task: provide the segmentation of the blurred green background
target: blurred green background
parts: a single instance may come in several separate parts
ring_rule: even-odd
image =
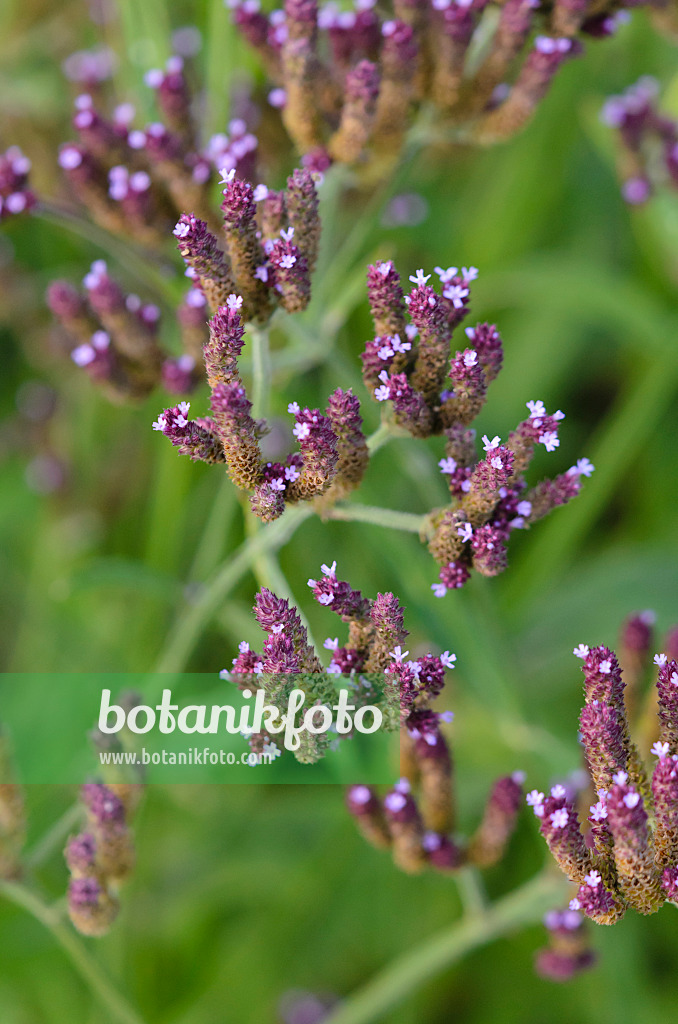
[[[361,281],[367,259],[393,256],[403,274],[450,263],[479,266],[471,317],[497,322],[505,344],[505,365],[477,426],[505,437],[536,397],[567,413],[557,452],[536,458],[532,478],[563,471],[584,454],[598,467],[578,500],[511,542],[509,571],[492,581],[474,578],[465,590],[438,601],[430,594],[436,567],[415,536],[357,523],[307,521],[282,550],[281,567],[317,638],[337,635],[336,619],[307,599],[306,579],[336,557],[340,575],[369,595],[393,589],[405,603],[410,651],[454,649],[459,664],[444,699],[457,715],[452,727],[462,826],[472,830],[493,777],[521,767],[539,788],[579,767],[576,732],[581,686],[571,649],[577,642],[614,644],[621,619],[634,610],[654,608],[660,632],[677,623],[678,386],[678,198],[661,194],[644,209],[628,210],[619,196],[612,137],[597,121],[603,98],[649,73],[666,86],[666,105],[678,115],[676,52],[639,11],[615,40],[589,43],[584,57],[565,66],[534,121],[520,138],[493,150],[421,151],[398,187],[423,196],[429,213],[418,227],[385,227],[379,216],[340,274],[335,261],[327,302],[346,304],[348,319],[318,338],[291,342],[291,367],[276,374],[272,412],[282,416],[290,400],[319,404],[338,385],[364,396],[357,359],[371,328]],[[106,257],[114,274],[141,292],[119,261],[100,247],[43,221],[16,218],[0,234],[2,373],[0,377],[0,638],[4,671],[146,671],[163,661],[177,626],[245,535],[241,505],[218,469],[183,461],[149,426],[167,400],[159,392],[141,407],[112,408],[50,345],[43,289],[55,275],[80,280],[92,259]],[[406,878],[355,834],[338,787],[175,787],[148,791],[136,825],[139,865],[125,893],[120,921],[95,951],[149,1024],[213,1024],[276,1021],[280,996],[293,988],[346,995],[396,955],[455,919],[460,909],[455,883],[442,877]],[[204,35],[196,62],[209,87],[208,119],[222,130],[229,113],[228,84],[256,67],[232,36],[227,13],[217,1],[96,4],[108,19],[96,25],[84,3],[5,0],[0,7],[0,143],[19,143],[33,160],[37,187],[53,191],[56,144],[69,136],[70,95],[59,68],[64,56],[105,36],[120,55],[121,100],[135,97],[143,71],[167,54],[169,31],[191,24]],[[394,1024],[509,1022],[674,1021],[676,1004],[677,911],[669,906],[654,919],[630,915],[616,928],[595,930],[599,968],[562,988],[534,977],[531,957],[545,937],[539,926],[484,948],[413,995],[386,1018]],[[3,1024],[101,1024],[109,1020],[40,923],[0,901],[0,1019]],[[440,441],[397,440],[377,452],[358,498],[363,502],[421,513],[444,501]],[[257,581],[247,573],[204,622],[186,667],[214,672],[229,664],[241,639],[261,642],[250,612]],[[485,879],[493,897],[530,877],[546,858],[532,821],[525,815],[505,862]],[[73,801],[74,791],[33,787],[29,793],[30,847]],[[66,888],[66,870],[57,854],[37,873],[40,886],[56,901]],[[349,204],[334,227],[334,241],[349,236],[357,218]],[[367,427],[378,426],[378,407],[365,401]],[[317,302],[304,322],[312,331],[320,316]],[[198,415],[207,408],[205,391],[192,398]]]

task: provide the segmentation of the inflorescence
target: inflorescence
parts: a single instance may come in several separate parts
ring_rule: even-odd
[[[255,598],[254,615],[267,635],[261,654],[242,641],[230,671],[222,673],[244,690],[255,685],[265,690],[268,699],[285,707],[290,687],[302,687],[313,701],[333,702],[337,676],[351,688],[351,700],[358,706],[372,702],[380,688],[386,710],[384,728],[401,730],[401,778],[382,801],[373,788],[362,784],[349,787],[346,805],[366,838],[377,847],[391,848],[395,863],[406,872],[419,872],[428,866],[447,873],[469,863],[484,867],[496,863],[502,856],[515,825],[522,798],[522,772],[501,778],[493,786],[481,821],[474,835],[466,843],[456,835],[452,756],[440,724],[452,721],[452,712],[434,712],[431,705],[444,689],[446,670],[454,669],[457,656],[447,651],[439,655],[427,654],[411,661],[403,647],[407,636],[402,607],[394,593],[379,594],[372,601],[338,578],[335,563],[321,566],[321,577],[307,581],[317,602],[335,613],[349,628],[345,646],[335,637],[325,639],[324,648],[332,653],[326,669],[309,641],[296,609],[264,587]],[[319,759],[326,751],[332,736],[308,734],[294,757],[309,763]],[[247,736],[252,752],[279,754],[273,737],[262,733]]]
[[[656,912],[664,902],[678,901],[678,665],[674,630],[667,642],[669,653],[655,654],[656,688],[643,714],[631,719],[625,696],[625,683],[619,661],[610,648],[579,645],[573,653],[583,661],[585,703],[580,716],[580,735],[595,801],[589,808],[587,829],[581,828],[575,797],[562,783],[553,787],[548,795],[533,789],[526,797],[540,823],[540,830],[560,868],[578,888],[569,906],[599,924],[612,924],[621,919],[630,907],[645,915]],[[629,619],[623,634],[622,659],[632,681],[632,699],[649,653],[651,621],[646,614]],[[649,774],[632,733],[645,730],[639,739],[657,760]],[[653,705],[659,714],[648,729]]]
[[[295,401],[287,408],[295,421],[293,432],[300,449],[289,455],[284,462],[264,462],[258,441],[269,430],[266,421],[252,418],[252,406],[238,371],[237,359],[244,343],[244,329],[241,316],[243,298],[232,293],[209,322],[210,335],[204,349],[207,376],[211,389],[211,418],[188,420],[189,405],[185,402],[164,411],[152,427],[167,436],[180,453],[189,455],[194,460],[225,464],[230,477],[239,488],[252,491],[250,503],[253,513],[264,521],[271,521],[282,514],[287,504],[310,500],[323,495],[327,498],[343,495],[359,484],[369,458],[357,399],[351,392],[337,388],[330,397],[324,414],[318,409],[301,408]]]
[[[525,529],[579,493],[582,479],[595,469],[588,459],[581,459],[567,472],[529,488],[524,477],[538,443],[551,453],[559,446],[558,429],[564,413],[547,414],[542,401],[528,401],[529,417],[518,425],[503,444],[499,436],[482,438],[484,455],[478,459],[474,430],[468,428],[485,404],[488,385],[502,368],[502,342],[495,325],[480,323],[464,331],[470,345],[449,358],[453,332],[468,314],[471,284],[479,272],[474,268],[436,268],[443,294],[437,293],[422,270],[409,277],[414,287],[406,297],[393,261],[379,262],[368,269],[368,291],[376,338],[368,342],[363,357],[363,380],[375,399],[387,407],[395,423],[416,437],[446,436],[445,457],[438,463],[450,489],[450,504],[431,513],[425,532],[430,550],[441,567],[439,582],[431,587],[437,597],[464,585],[473,569],[488,577],[499,574],[507,565],[506,543],[513,529]]]
[[[86,822],[84,830],[68,840],[64,854],[71,875],[68,890],[68,913],[75,928],[84,935],[99,936],[106,934],[119,912],[118,894],[120,886],[128,877],[134,865],[134,850],[129,822],[138,801],[141,787],[137,784],[117,783],[86,783],[81,790],[82,801],[86,810]]]
[[[466,138],[484,143],[499,141],[519,131],[530,119],[563,62],[583,51],[579,35],[598,38],[611,35],[628,15],[618,3],[560,0],[548,5],[536,0],[507,0],[499,9],[487,0],[394,0],[391,11],[376,10],[376,0],[355,0],[347,10],[332,2],[320,6],[313,0],[286,0],[284,8],[264,13],[258,0],[226,0],[240,31],[259,54],[273,86],[268,101],[281,109],[284,125],[308,166],[324,171],[332,161],[352,164],[371,157],[394,157],[399,151],[415,110],[432,102],[444,123],[462,128]]]
[[[316,260],[320,229],[315,183],[309,171],[296,171],[289,177],[286,189],[278,192],[237,179],[234,171],[224,171],[223,225],[218,237],[195,215],[182,214],[173,231],[193,285],[177,311],[184,349],[182,356],[170,359],[158,340],[160,310],[153,304],[143,305],[137,295],[126,295],[109,275],[105,261],[96,261],[84,279],[85,297],[65,280],[51,283],[47,301],[72,344],[78,342],[70,357],[115,397],[136,397],[148,393],[160,379],[169,393],[186,394],[203,378],[203,346],[210,343],[205,326],[209,311],[216,312],[238,288],[240,292],[239,314],[245,319],[266,321],[277,305],[292,312],[304,310],[310,298],[310,276]]]
[[[619,172],[623,181],[622,194],[628,204],[637,205],[644,204],[658,187],[666,186],[678,189],[678,121],[658,109],[659,82],[646,75],[622,94],[608,99],[601,113],[603,122],[616,130],[619,150]]]

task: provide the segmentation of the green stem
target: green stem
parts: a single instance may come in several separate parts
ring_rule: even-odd
[[[460,869],[454,876],[462,905],[464,917],[476,916],[483,913],[487,906],[487,898],[479,871],[470,865]]]
[[[6,881],[0,881],[0,894],[35,917],[53,936],[69,958],[74,968],[89,987],[92,992],[107,1009],[112,1019],[120,1024],[145,1024],[144,1019],[119,991],[115,987],[94,958],[68,925],[63,922],[55,909],[45,905],[39,897],[20,884]]]
[[[313,514],[312,506],[305,504],[291,508],[282,517],[258,532],[256,536],[246,540],[226,563],[221,566],[207,583],[203,591],[192,604],[181,613],[172,629],[169,640],[157,663],[155,671],[161,673],[178,672],[182,671],[195,645],[203,632],[209,625],[220,604],[231,590],[252,566],[260,552],[278,550],[291,538],[301,524]]]
[[[203,531],[195,551],[189,574],[190,581],[199,581],[207,577],[214,569],[221,559],[227,536],[238,507],[236,496],[236,489],[225,473],[213,502]]]
[[[408,432],[401,428],[394,425],[387,420],[383,420],[379,427],[367,438],[367,446],[370,454],[373,454],[387,443],[387,442],[396,437],[406,437],[410,436]]]
[[[323,514],[324,518],[338,520],[363,522],[395,529],[419,534],[426,520],[427,516],[378,507],[355,504],[336,506]]]
[[[266,417],[268,410],[269,394],[271,378],[271,371],[269,345],[269,334],[267,328],[260,328],[250,325],[249,330],[252,348],[252,395],[253,415],[256,420]]]
[[[24,858],[24,862],[27,867],[33,869],[43,864],[64,841],[71,830],[80,824],[83,814],[83,805],[78,801],[69,808],[28,852]]]
[[[326,1024],[365,1024],[380,1019],[428,980],[460,960],[474,950],[521,926],[530,925],[540,920],[545,911],[564,898],[567,892],[568,884],[564,876],[543,873],[537,876],[517,890],[494,903],[483,913],[467,916],[396,959],[344,1002],[327,1019]]]

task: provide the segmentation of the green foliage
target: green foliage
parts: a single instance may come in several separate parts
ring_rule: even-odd
[[[281,325],[273,340],[272,412],[281,417],[289,400],[316,402],[338,386],[355,388],[371,431],[380,417],[361,385],[358,355],[370,330],[363,280],[365,262],[377,255],[394,258],[405,274],[449,262],[480,267],[472,316],[498,322],[507,358],[478,426],[505,437],[535,397],[567,412],[560,449],[539,461],[539,471],[564,470],[583,452],[598,468],[577,501],[513,542],[508,572],[437,601],[431,594],[435,566],[416,536],[358,522],[321,522],[302,509],[270,527],[284,541],[279,565],[316,638],[337,633],[336,619],[307,598],[306,578],[335,557],[340,575],[367,594],[394,589],[405,603],[410,649],[455,650],[459,664],[444,700],[457,713],[452,733],[463,825],[472,827],[493,777],[521,767],[535,786],[580,766],[576,735],[581,683],[569,651],[578,642],[614,644],[621,617],[641,608],[655,608],[660,632],[676,623],[678,432],[676,318],[678,207],[674,196],[662,196],[645,211],[629,212],[619,196],[611,148],[595,119],[603,99],[645,72],[668,79],[675,54],[637,14],[615,41],[590,43],[586,56],[565,68],[534,122],[522,136],[492,151],[432,149],[415,157],[366,211],[350,204],[333,212],[317,277],[322,283],[307,315]],[[61,228],[16,221],[0,237],[0,280],[9,296],[2,313],[3,374],[0,383],[0,608],[4,670],[142,671],[157,666],[215,672],[229,664],[240,640],[261,641],[250,611],[257,582],[277,587],[281,576],[260,533],[247,538],[236,494],[217,472],[181,460],[150,428],[163,396],[136,407],[112,408],[50,351],[41,294],[50,276],[79,272],[103,253],[104,238],[67,236]],[[148,793],[136,827],[140,860],[125,897],[122,921],[93,951],[149,1024],[274,1021],[279,996],[291,987],[348,994],[395,957],[453,922],[461,907],[455,885],[441,876],[406,877],[362,842],[345,812],[339,787],[177,787]],[[670,908],[653,920],[630,916],[617,928],[595,931],[601,966],[561,991],[532,976],[531,955],[541,938],[538,928],[476,952],[389,1011],[389,1024],[517,1020],[526,1024],[675,1019],[676,931]],[[0,114],[28,151],[35,139],[46,164],[67,129],[58,61],[97,35],[78,4],[62,10],[33,1],[2,6],[0,48],[11,58],[0,78]],[[46,1021],[103,1024],[114,1019],[88,990],[40,923],[0,900],[0,1016],[4,1024]],[[202,60],[209,86],[209,124],[223,129],[234,62],[242,59],[219,0],[197,4],[118,1],[117,44],[127,90],[167,51],[167,31],[194,18],[206,35]],[[420,514],[443,499],[439,441],[392,440],[375,454],[360,494],[360,502]],[[526,819],[503,866],[488,873],[488,891],[497,898],[537,871],[544,853]],[[419,191],[429,205],[428,219],[420,227],[389,229],[379,223],[386,194],[398,191]],[[26,380],[56,388],[57,412],[40,430],[27,431],[15,401]],[[70,795],[45,788],[29,793],[31,841],[37,842],[68,805]],[[30,489],[30,461],[47,451],[66,469],[64,487],[49,496]],[[35,873],[50,901],[59,899],[66,884],[57,846]],[[138,277],[146,299],[164,299],[156,272]],[[115,270],[132,281],[137,270],[112,255]],[[193,399],[201,414],[207,402],[204,390]]]

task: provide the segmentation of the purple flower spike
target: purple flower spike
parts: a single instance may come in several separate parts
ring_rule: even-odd
[[[329,141],[328,150],[332,157],[345,163],[354,163],[360,158],[371,136],[375,121],[380,84],[380,72],[378,66],[363,59],[347,72],[345,81],[344,104],[338,129]]]
[[[505,531],[489,524],[485,524],[475,531],[471,544],[473,555],[472,562],[473,568],[484,576],[491,577],[499,574],[506,569],[508,558],[505,544],[506,536]]]
[[[509,840],[515,829],[518,814],[523,802],[523,789],[520,772],[513,775],[503,777],[496,781],[490,794],[481,823],[471,841],[468,853],[469,861],[481,867],[486,867],[497,863],[503,856]]]
[[[346,796],[347,807],[363,835],[372,845],[378,848],[385,848],[391,845],[391,837],[384,817],[380,800],[373,789],[365,785],[360,784],[349,787]]]
[[[279,598],[267,588],[261,588],[255,599],[254,612],[258,622],[269,635],[286,636],[291,640],[295,654],[304,671],[321,671],[321,666],[308,644],[307,632],[301,621],[296,608],[290,606],[287,600]]]
[[[203,461],[209,463],[224,463],[226,459],[221,438],[213,421],[209,419],[201,419],[194,421],[188,419],[189,403],[182,401],[179,405],[165,410],[153,424],[153,429],[161,431],[178,450],[180,454],[188,455],[194,461]]]
[[[451,362],[448,376],[452,383],[452,395],[445,401],[441,415],[446,426],[456,423],[467,426],[480,412],[485,402],[487,389],[486,377],[476,349],[467,349],[457,353]]]
[[[652,778],[652,791],[655,814],[654,843],[656,861],[659,867],[674,866],[678,861],[678,756],[670,755],[663,744],[655,744],[659,749],[659,758],[655,766]]]
[[[420,437],[430,436],[433,425],[433,418],[431,410],[422,394],[413,388],[404,373],[396,374],[391,377],[384,369],[379,376],[379,380],[383,383],[374,391],[374,396],[378,402],[391,401],[393,405],[396,422],[405,427],[413,436]]]
[[[398,785],[385,796],[383,803],[384,814],[393,840],[393,855],[395,863],[403,870],[410,873],[417,873],[425,867],[427,858],[423,845],[424,829],[416,802],[411,794]]]
[[[68,909],[71,920],[76,929],[82,934],[89,936],[100,936],[105,934],[109,929],[118,912],[118,905],[103,886],[95,878],[75,878],[70,881],[68,892]]]
[[[293,432],[299,444],[302,458],[302,467],[299,476],[290,482],[288,488],[288,501],[306,500],[313,496],[321,494],[329,488],[336,473],[338,462],[337,438],[327,417],[321,414],[319,410],[299,409],[295,406],[297,410],[294,414],[296,423]]]
[[[125,810],[122,802],[107,786],[96,783],[85,783],[81,789],[82,797],[92,817],[98,824],[109,823],[125,823]]]
[[[310,300],[311,290],[309,270],[307,262],[300,250],[291,240],[294,228],[281,232],[283,237],[274,242],[268,254],[269,261],[273,269],[273,277],[276,288],[280,294],[280,302],[284,309],[291,313],[301,312],[306,308]]]
[[[244,344],[244,329],[241,316],[242,298],[231,293],[224,299],[224,305],[219,307],[209,322],[209,338],[204,347],[204,356],[208,381],[212,390],[220,383],[225,384],[240,383],[237,361]]]
[[[419,334],[418,348],[414,371],[411,379],[413,388],[420,392],[428,402],[437,401],[444,384],[449,358],[451,331],[443,302],[431,286],[425,284],[429,277],[420,271],[411,279],[417,283],[408,298],[408,311],[414,325],[418,328]]]
[[[362,427],[363,420],[360,414],[360,401],[350,390],[345,391],[338,387],[329,397],[326,414],[337,443],[338,462],[337,473],[330,491],[330,495],[334,501],[355,489],[361,482],[369,461],[369,453]]]
[[[660,740],[669,744],[670,753],[678,753],[678,663],[674,660],[667,660],[664,664],[660,665],[657,678],[658,710],[660,725]]]
[[[605,888],[599,872],[592,870],[586,875],[583,883],[578,890],[576,899],[580,910],[590,918],[600,924],[611,924],[623,917],[626,908],[616,897]]]
[[[662,877],[662,887],[666,894],[666,899],[675,903],[678,899],[678,867],[665,868]]]
[[[454,561],[449,563],[441,569],[439,576],[440,583],[434,584],[431,587],[436,597],[443,597],[450,590],[459,589],[467,582],[470,577],[469,567],[460,561]]]
[[[641,795],[627,782],[625,773],[621,773],[610,789],[607,800],[608,824],[614,840],[614,858],[620,888],[627,901],[640,912],[647,914],[655,912],[664,900],[660,882],[660,874],[655,864],[648,826],[648,817]]]
[[[211,398],[211,406],[217,430],[223,444],[230,477],[237,486],[246,489],[254,489],[262,478],[261,455],[257,439],[257,427],[251,416],[251,405],[243,387],[237,383],[227,384],[218,383],[214,389]]]
[[[598,700],[593,700],[583,706],[580,719],[580,729],[587,762],[595,790],[608,789],[612,784],[613,777],[617,772],[628,770],[628,755],[625,718],[618,708],[604,703]]]
[[[463,850],[458,846],[446,835],[432,831],[428,831],[423,836],[422,845],[427,854],[430,865],[436,870],[444,872],[457,871],[465,862],[465,855]]]
[[[398,334],[401,338],[405,336],[405,309],[404,296],[399,275],[392,261],[377,261],[377,263],[368,267],[367,276],[368,299],[375,328],[375,334],[379,336],[390,336]]]
[[[565,874],[572,881],[582,884],[585,876],[592,867],[591,857],[580,829],[577,813],[573,802],[566,798],[564,787],[557,785],[543,803],[540,818],[540,830],[546,841],[552,854]]]
[[[84,877],[92,875],[95,869],[96,841],[91,833],[82,833],[71,838],[66,846],[65,857],[69,870],[74,877]]]
[[[588,704],[595,700],[613,706],[622,714],[624,710],[624,685],[619,664],[615,654],[610,648],[600,646],[589,649],[583,660],[582,669],[584,676],[584,685],[585,699]]]
[[[369,622],[371,602],[363,597],[360,591],[353,590],[348,583],[338,580],[336,576],[336,561],[330,566],[322,565],[322,577],[318,580],[308,580],[309,584],[317,601],[322,605],[328,607],[337,614],[346,622],[356,622],[365,623]]]
[[[495,326],[484,322],[478,324],[473,328],[467,328],[465,333],[473,348],[477,353],[479,362],[484,372],[487,383],[491,381],[498,375],[503,363],[503,348],[501,338]]]
[[[236,287],[229,260],[220,248],[217,240],[204,221],[194,216],[182,214],[174,229],[178,249],[188,267],[192,268],[197,276],[194,280],[204,292],[210,306],[215,311],[226,303],[228,296],[236,291]]]

